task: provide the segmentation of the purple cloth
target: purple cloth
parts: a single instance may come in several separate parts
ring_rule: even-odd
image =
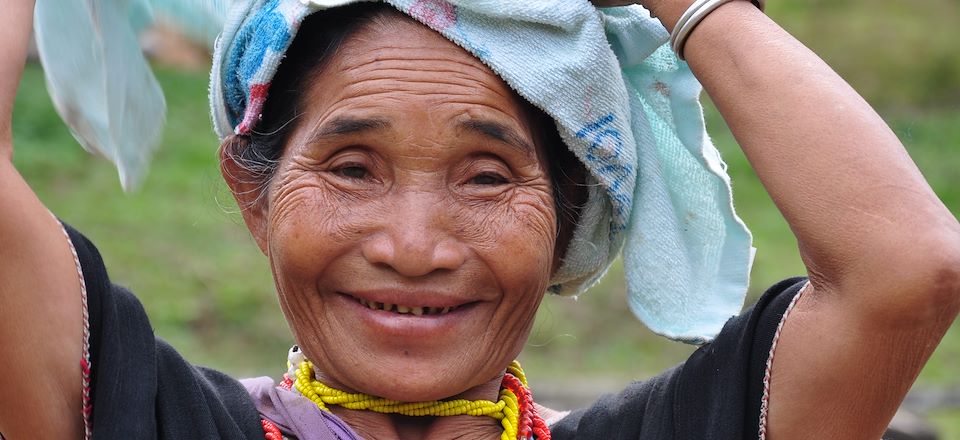
[[[347,424],[333,414],[319,409],[316,404],[298,393],[277,387],[273,380],[269,376],[240,380],[249,393],[258,411],[262,417],[276,424],[283,434],[293,436],[300,440],[363,440]]]

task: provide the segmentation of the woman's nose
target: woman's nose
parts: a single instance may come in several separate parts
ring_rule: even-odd
[[[421,200],[415,203],[407,203],[405,208],[396,210],[394,214],[384,218],[378,232],[364,243],[362,252],[367,261],[372,264],[388,266],[400,275],[407,277],[421,277],[437,271],[452,271],[462,266],[467,258],[468,248],[451,232],[454,230],[451,217],[444,210],[441,204],[428,200]]]

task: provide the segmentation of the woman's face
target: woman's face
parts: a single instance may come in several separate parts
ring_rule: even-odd
[[[408,19],[397,19],[388,26],[363,30],[347,41],[305,90],[304,104],[262,208],[244,214],[259,244],[269,257],[283,309],[297,340],[329,384],[407,402],[489,392],[484,384],[497,380],[525,342],[552,271],[557,222],[547,163],[528,108],[493,72],[468,53],[432,31]]]

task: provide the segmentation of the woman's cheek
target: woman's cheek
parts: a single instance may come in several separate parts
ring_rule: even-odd
[[[356,220],[363,217],[361,213],[370,207],[363,201],[345,197],[329,184],[316,177],[287,182],[285,189],[276,193],[271,211],[269,244],[272,263],[275,267],[275,276],[287,280],[294,278],[301,282],[311,283],[307,287],[312,288],[322,272],[336,255],[346,252],[351,243],[359,241],[363,227]]]
[[[548,287],[557,231],[553,199],[548,187],[521,187],[513,188],[499,203],[467,209],[471,225],[462,229],[467,230],[468,241],[473,241],[472,246],[491,269],[506,293],[510,295],[536,296]]]
[[[548,259],[556,243],[558,225],[552,193],[541,189],[536,191],[528,190],[520,192],[511,206],[520,229],[526,230],[531,240],[535,240],[540,249],[547,251]]]

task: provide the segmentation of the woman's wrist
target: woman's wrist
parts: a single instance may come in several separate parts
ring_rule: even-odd
[[[696,0],[682,15],[671,32],[670,39],[671,47],[680,59],[685,59],[684,48],[687,40],[702,21],[710,20],[710,16],[719,8],[735,3],[734,7],[741,8],[735,17],[740,17],[754,13],[758,13],[763,10],[763,0],[754,0],[749,2],[732,0]],[[732,20],[728,16],[722,26],[728,26]]]
[[[722,5],[701,20],[693,30],[687,35],[683,47],[683,55],[687,61],[692,63],[691,58],[695,58],[701,61],[706,58],[708,62],[715,57],[731,57],[735,59],[745,56],[751,56],[753,42],[769,38],[777,39],[785,36],[773,37],[774,29],[782,31],[777,25],[769,20],[761,10],[748,1],[731,1]]]

